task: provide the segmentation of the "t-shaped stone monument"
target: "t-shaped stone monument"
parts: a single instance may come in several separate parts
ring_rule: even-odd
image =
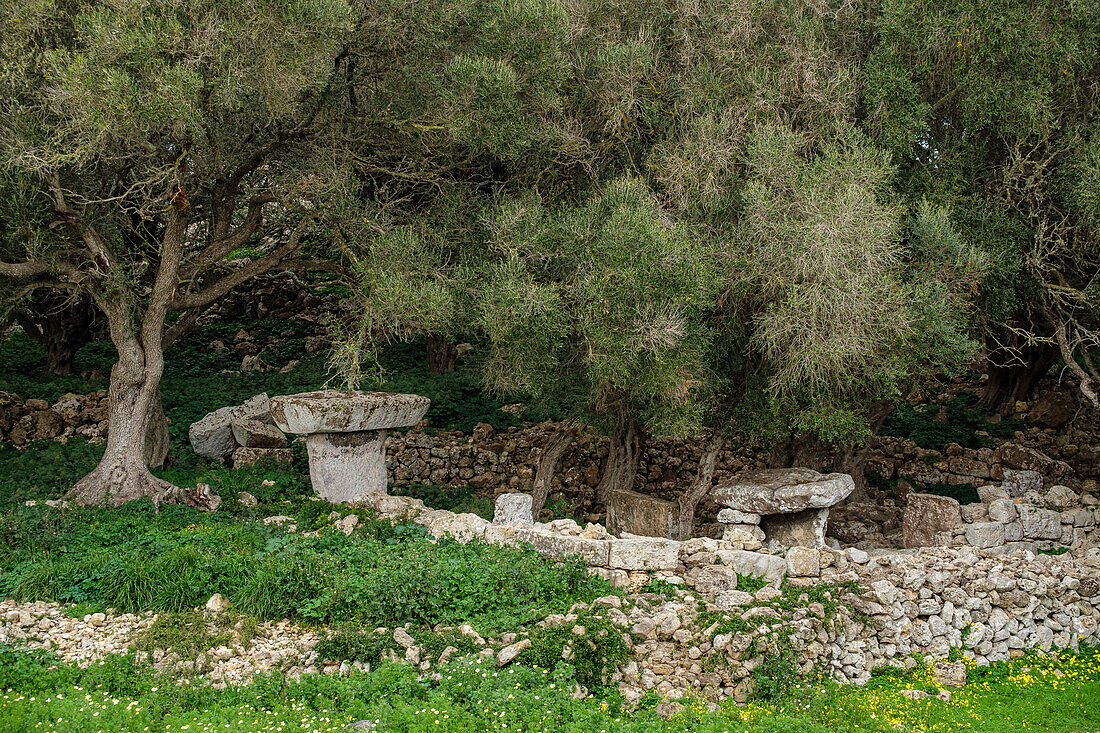
[[[325,390],[271,398],[270,412],[276,424],[284,432],[304,435],[309,461],[311,483],[318,495],[333,503],[348,502],[367,492],[375,491],[385,493],[387,488],[384,440],[388,429],[413,426],[422,419],[430,404],[430,399],[419,395],[376,392],[347,392]]]
[[[823,547],[829,508],[848,496],[855,488],[851,475],[839,473],[822,474],[809,468],[762,469],[749,473],[730,483],[716,487],[711,493],[717,502],[726,506],[718,515],[719,521],[730,525],[729,532],[736,536],[755,537],[764,542],[786,546]]]

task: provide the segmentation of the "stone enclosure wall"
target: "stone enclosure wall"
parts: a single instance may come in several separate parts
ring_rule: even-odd
[[[596,601],[611,620],[632,633],[633,661],[622,667],[615,678],[628,701],[650,688],[666,694],[692,689],[742,699],[753,670],[770,654],[791,653],[804,674],[817,668],[842,681],[864,682],[880,664],[911,665],[913,653],[944,659],[954,647],[981,664],[1021,655],[1024,649],[1075,648],[1100,642],[1100,550],[1081,546],[1062,556],[1037,555],[1024,549],[998,553],[971,547],[860,551],[793,547],[780,554],[743,550],[737,543],[700,537],[681,542],[662,538],[610,537],[600,525],[581,527],[571,520],[529,524],[494,524],[474,515],[432,510],[411,498],[369,493],[359,503],[384,518],[410,520],[422,525],[434,536],[509,545],[527,544],[551,558],[578,558],[614,585],[639,589],[655,578],[696,592],[668,597],[643,593],[633,607],[621,612],[617,598]],[[737,589],[740,580],[751,575],[771,582],[753,592]],[[544,623],[576,623],[576,613]]]

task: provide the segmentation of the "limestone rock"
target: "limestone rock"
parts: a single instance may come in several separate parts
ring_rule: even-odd
[[[532,642],[528,639],[524,639],[507,646],[506,646],[499,651],[496,656],[497,666],[504,666],[512,662],[525,649],[531,646]]]
[[[1022,504],[1017,506],[1024,537],[1030,539],[1058,540],[1061,536],[1061,518],[1058,512],[1051,510],[1043,509],[1026,504]]]
[[[712,492],[715,499],[725,506],[742,512],[762,515],[799,512],[809,509],[818,509],[830,507],[847,497],[855,487],[851,475],[836,473],[824,474],[805,468],[785,469],[765,469],[749,473],[736,482],[717,486]]]
[[[785,558],[779,556],[742,550],[722,550],[717,553],[718,559],[724,564],[730,566],[740,575],[763,578],[770,580],[780,580],[786,575],[787,565]]]
[[[762,519],[761,514],[741,512],[735,509],[728,508],[724,508],[718,512],[717,518],[720,523],[727,524],[744,524],[759,525]]]
[[[1005,541],[1005,525],[998,522],[984,522],[967,525],[965,531],[966,541],[972,546],[985,549],[1003,545]]]
[[[904,547],[909,548],[933,546],[935,535],[940,532],[953,530],[962,524],[961,508],[958,501],[953,498],[921,493],[913,493],[908,496],[908,500],[902,518],[902,535]]]
[[[821,573],[821,554],[819,549],[795,546],[788,549],[786,557],[787,561],[787,572],[790,577],[819,577]]]
[[[266,392],[251,398],[240,405],[223,407],[208,414],[189,427],[189,440],[194,451],[200,456],[217,459],[227,458],[238,445],[231,426],[233,419],[270,420],[270,401]]]
[[[1000,522],[1005,524],[1013,522],[1017,517],[1017,511],[1016,506],[1009,498],[995,499],[989,504],[988,513],[990,520]]]
[[[1002,486],[1010,498],[1019,498],[1032,491],[1039,492],[1042,488],[1042,476],[1038,471],[1028,470],[1005,469]]]
[[[955,662],[937,661],[933,665],[934,677],[936,684],[942,687],[965,687],[967,679],[967,673],[965,664],[960,661]]]
[[[287,444],[286,436],[275,426],[258,420],[245,418],[233,418],[230,423],[231,430],[234,438],[240,446],[248,448],[284,448]]]
[[[1077,408],[1072,396],[1068,392],[1050,391],[1038,398],[1030,407],[1026,420],[1031,424],[1047,428],[1059,428],[1071,420],[1075,415]]]
[[[621,490],[609,491],[607,506],[607,529],[611,534],[618,535],[624,532],[637,535],[668,538],[672,538],[677,528],[678,507],[676,503],[664,500],[654,496],[633,491]]]
[[[527,524],[533,524],[533,500],[531,494],[521,493],[506,493],[501,495],[496,499],[493,520],[493,524],[509,524],[517,522]]]
[[[219,593],[214,593],[208,600],[205,605],[206,610],[213,614],[219,614],[224,612],[229,609],[230,605],[229,601]]]
[[[675,570],[678,564],[680,543],[673,540],[653,538],[633,539],[610,541],[608,565],[613,568],[628,570]]]
[[[273,461],[279,463],[292,463],[294,456],[293,451],[288,448],[253,448],[239,447],[233,451],[231,460],[234,470],[250,466],[262,461]]]
[[[737,589],[737,572],[731,567],[724,565],[705,565],[700,570],[696,578],[695,585],[696,591],[705,598],[713,598],[727,591]]]

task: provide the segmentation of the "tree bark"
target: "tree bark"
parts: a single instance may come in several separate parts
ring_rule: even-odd
[[[445,336],[437,334],[428,334],[426,341],[427,360],[430,374],[439,375],[454,371],[457,365],[458,350],[456,344]]]
[[[549,493],[554,472],[563,454],[574,441],[576,434],[576,424],[571,418],[560,423],[541,454],[538,461],[532,492],[532,515],[536,522]]]
[[[641,455],[645,443],[644,426],[635,420],[624,417],[618,421],[610,437],[609,452],[600,481],[596,488],[594,502],[597,507],[606,507],[608,496],[612,490],[633,490]]]
[[[163,407],[163,403],[158,383],[156,391],[150,400],[143,451],[144,463],[150,468],[158,468],[164,466],[169,450],[169,443],[168,422]]]
[[[68,294],[61,294],[42,289],[34,291],[31,301],[15,312],[14,317],[27,335],[45,347],[48,356],[43,374],[58,376],[72,375],[75,355],[79,349],[94,338],[102,323],[94,307],[86,297],[75,298]]]
[[[676,529],[674,539],[685,540],[692,537],[694,529],[695,510],[702,499],[710,493],[716,468],[717,457],[724,443],[721,434],[715,431],[707,442],[700,460],[696,478],[692,486],[678,498],[678,513]]]
[[[1037,344],[1023,344],[1017,347],[998,347],[990,351],[987,369],[988,381],[976,406],[990,408],[1007,407],[1013,405],[1018,401],[1026,401],[1039,381],[1057,361],[1059,354],[1057,346],[1050,344]]]
[[[162,355],[143,348],[136,337],[131,337],[126,343],[119,345],[119,360],[112,369],[108,397],[109,403],[107,443],[103,457],[95,469],[79,481],[66,495],[67,501],[86,506],[105,504],[116,507],[128,501],[149,497],[158,504],[168,498],[175,486],[152,475],[146,463],[146,439],[150,417],[155,410],[152,404],[154,398],[159,399],[159,381],[163,363]]]

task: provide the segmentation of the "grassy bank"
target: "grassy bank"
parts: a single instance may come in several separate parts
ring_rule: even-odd
[[[215,690],[200,684],[184,684],[153,675],[126,657],[115,657],[84,670],[67,665],[53,665],[48,655],[0,649],[0,727],[0,732],[47,731],[90,733],[101,731],[200,731],[238,733],[269,731],[335,732],[358,720],[374,721],[373,731],[548,731],[665,732],[824,733],[828,731],[913,732],[947,731],[1065,733],[1100,729],[1100,656],[1095,651],[1019,659],[982,670],[972,670],[969,686],[955,691],[951,700],[904,698],[901,690],[930,688],[927,670],[920,668],[910,674],[880,676],[861,689],[827,684],[801,690],[778,702],[739,707],[729,703],[712,710],[700,699],[685,699],[667,721],[657,714],[658,697],[645,698],[637,711],[624,711],[613,698],[577,697],[568,665],[549,671],[516,666],[500,669],[490,662],[459,660],[446,667],[438,680],[419,679],[415,671],[399,664],[341,678],[315,675],[296,682],[277,677],[263,677],[250,685]]]

